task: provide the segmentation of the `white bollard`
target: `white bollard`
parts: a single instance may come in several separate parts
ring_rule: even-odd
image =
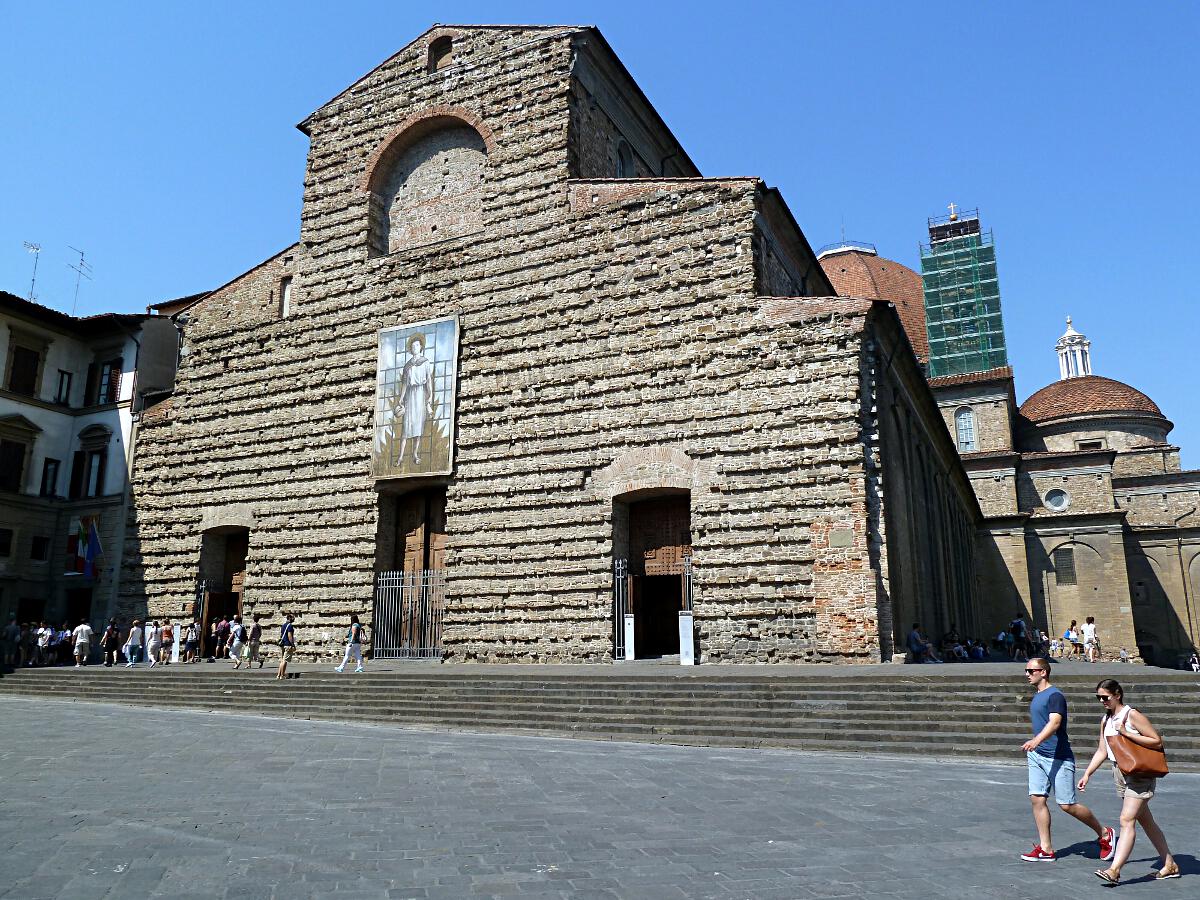
[[[624,615],[625,658],[625,660],[635,660],[634,627],[634,615],[630,613]]]
[[[686,666],[695,665],[694,634],[694,619],[692,611],[680,611],[678,621],[680,649],[680,664]]]

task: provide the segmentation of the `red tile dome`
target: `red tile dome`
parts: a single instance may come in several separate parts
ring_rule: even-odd
[[[1054,382],[1031,395],[1020,407],[1020,414],[1033,423],[1064,417],[1100,413],[1140,413],[1164,418],[1160,409],[1149,397],[1127,384],[1101,376],[1087,375]]]

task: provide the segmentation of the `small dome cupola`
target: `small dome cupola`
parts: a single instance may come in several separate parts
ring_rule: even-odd
[[[1069,315],[1066,320],[1067,328],[1065,333],[1058,339],[1056,346],[1060,367],[1060,379],[1082,377],[1091,375],[1090,352],[1090,341],[1082,334],[1076,331],[1072,325],[1072,320]]]

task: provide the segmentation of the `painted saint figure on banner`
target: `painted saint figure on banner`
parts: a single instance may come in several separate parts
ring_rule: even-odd
[[[411,459],[414,466],[420,466],[420,440],[424,432],[427,419],[433,416],[433,364],[424,356],[425,342],[423,334],[414,334],[409,339],[407,346],[409,357],[402,370],[402,383],[401,406],[403,410],[403,421],[401,455],[411,446]]]
[[[372,468],[377,477],[448,475],[452,471],[454,451],[454,423],[457,377],[458,321],[455,316],[380,330],[374,445]]]

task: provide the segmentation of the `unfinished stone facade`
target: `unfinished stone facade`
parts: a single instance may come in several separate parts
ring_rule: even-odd
[[[888,303],[837,298],[778,193],[753,178],[703,179],[598,33],[591,28],[457,27],[431,30],[318,110],[300,126],[311,139],[299,243],[188,307],[184,356],[175,396],[145,417],[138,453],[123,594],[129,610],[173,615],[196,597],[213,534],[247,538],[239,604],[272,624],[294,611],[303,655],[325,655],[339,643],[349,614],[371,615],[375,574],[416,552],[445,570],[446,593],[440,652],[452,661],[600,661],[614,658],[614,562],[633,552],[630,522],[650,499],[683,511],[679,551],[691,567],[698,658],[709,662],[876,661],[888,658],[915,616],[932,632],[976,620],[972,541],[980,513],[894,310]],[[446,316],[460,322],[455,465],[451,477],[377,479],[370,474],[379,330]],[[432,492],[444,542],[417,547],[395,530],[417,492]]]

